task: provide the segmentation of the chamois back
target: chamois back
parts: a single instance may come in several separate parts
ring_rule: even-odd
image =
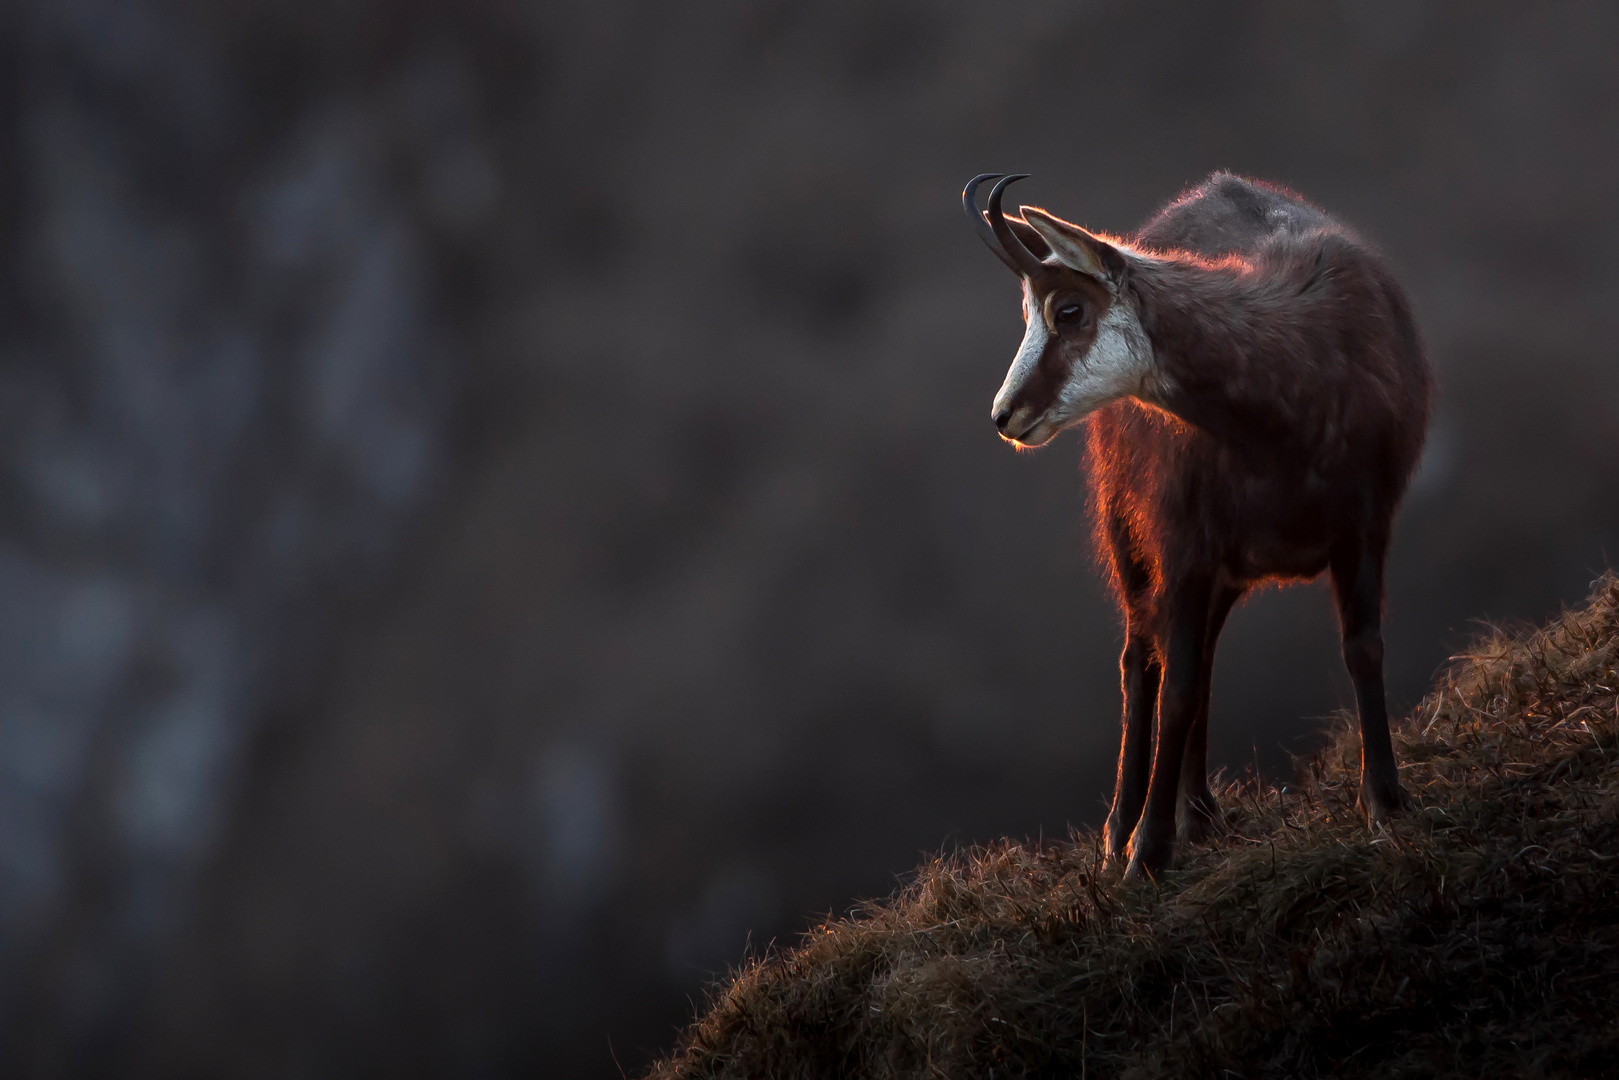
[[[1280,232],[1299,234],[1338,226],[1327,214],[1298,195],[1280,186],[1249,180],[1227,172],[1218,172],[1157,212],[1130,237],[1131,242],[1145,248],[1184,250],[1212,258],[1248,251],[1268,237]]]

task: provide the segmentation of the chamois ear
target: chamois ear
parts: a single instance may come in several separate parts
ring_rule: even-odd
[[[1022,215],[1028,226],[1040,236],[1062,264],[1076,271],[1097,278],[1111,286],[1120,282],[1127,265],[1126,257],[1117,248],[1082,228],[1056,217],[1037,207],[1020,207]]]
[[[1050,247],[1038,232],[1019,216],[1007,216],[1006,221],[1019,241],[1038,259],[1043,260],[1052,254]]]
[[[1042,237],[1025,221],[1017,215],[1007,215],[1004,220],[1021,244],[1041,262],[1052,254],[1050,247]],[[981,216],[988,222],[988,213],[980,211]]]

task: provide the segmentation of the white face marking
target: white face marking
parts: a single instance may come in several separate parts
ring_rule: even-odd
[[[1041,416],[1024,415],[1028,406],[1020,407],[1007,425],[1007,432],[1021,432],[1015,440],[1025,445],[1040,445],[1113,400],[1142,393],[1154,375],[1151,347],[1134,308],[1126,297],[1116,297],[1098,324],[1096,337],[1085,357],[1075,364],[1051,407]],[[1013,403],[1034,372],[1051,335],[1038,302],[1025,281],[1025,300],[1030,316],[1022,345],[991,408],[996,414]]]
[[[1050,335],[1038,299],[1032,294],[1027,279],[1023,279],[1024,309],[1027,316],[1025,335],[992,406],[992,413],[997,414],[1008,405],[1033,374],[1043,353]]]

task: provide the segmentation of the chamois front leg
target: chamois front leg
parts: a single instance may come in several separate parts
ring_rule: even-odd
[[[1193,724],[1207,694],[1205,647],[1209,629],[1210,591],[1205,584],[1177,588],[1161,642],[1163,673],[1159,694],[1156,747],[1144,811],[1132,837],[1126,877],[1136,878],[1167,868],[1173,859],[1178,791],[1188,739]]]
[[[1340,618],[1344,661],[1355,688],[1362,745],[1360,803],[1372,821],[1382,821],[1399,813],[1408,802],[1400,784],[1388,724],[1383,675],[1383,643],[1381,633],[1381,611],[1383,596],[1383,545],[1360,540],[1333,554],[1331,571]]]
[[[1227,587],[1217,591],[1209,613],[1208,629],[1203,648],[1204,669],[1200,674],[1201,693],[1199,706],[1188,737],[1181,775],[1177,837],[1181,843],[1196,843],[1207,837],[1220,819],[1218,805],[1209,786],[1207,759],[1207,726],[1213,663],[1218,639],[1229,612],[1242,594],[1241,588]]]
[[[1157,707],[1162,670],[1153,643],[1146,637],[1140,620],[1131,615],[1131,623],[1121,661],[1121,679],[1124,699],[1120,750],[1114,796],[1104,830],[1106,849],[1110,860],[1117,862],[1126,859],[1129,839],[1139,820],[1146,797],[1151,770],[1154,713]]]

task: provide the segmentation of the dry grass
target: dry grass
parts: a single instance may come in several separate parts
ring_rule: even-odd
[[[1089,832],[1057,845],[1001,843],[933,861],[899,895],[813,929],[794,947],[751,962],[720,987],[673,1054],[653,1067],[649,1078],[817,1077],[1558,1076],[1619,1075],[1619,577],[1600,580],[1589,604],[1534,633],[1495,636],[1461,659],[1395,734],[1404,782],[1419,807],[1385,830],[1371,830],[1354,808],[1359,743],[1349,725],[1283,789],[1239,781],[1224,789],[1227,835],[1189,853],[1154,885],[1128,886],[1099,863],[1098,838]]]

